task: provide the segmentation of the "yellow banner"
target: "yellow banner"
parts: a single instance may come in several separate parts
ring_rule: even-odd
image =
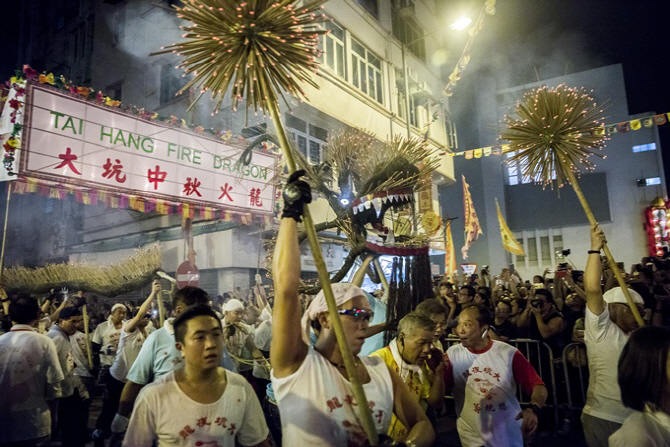
[[[497,214],[499,222],[503,247],[508,251],[512,253],[517,255],[524,256],[523,248],[515,238],[511,231],[507,225],[505,219],[503,218],[499,204],[496,197],[496,202]]]

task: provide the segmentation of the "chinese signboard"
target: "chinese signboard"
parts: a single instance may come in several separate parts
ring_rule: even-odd
[[[28,176],[154,198],[261,213],[271,213],[273,209],[274,189],[271,183],[274,173],[276,158],[271,154],[254,152],[251,164],[245,166],[238,162],[242,149],[228,145],[221,141],[157,123],[151,122],[38,86],[30,86],[27,107],[27,129],[24,141],[24,155],[21,161],[21,174]]]

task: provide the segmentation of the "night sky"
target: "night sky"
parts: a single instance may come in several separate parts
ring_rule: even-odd
[[[516,85],[537,80],[535,70],[543,79],[614,63],[623,63],[630,114],[654,111],[658,113],[670,112],[670,26],[670,1],[660,0],[497,0],[496,15],[486,17],[484,28],[475,41],[470,65],[464,73],[462,82],[466,82],[469,74],[481,70],[501,74],[500,84]],[[14,9],[19,8],[22,2],[6,2],[3,8],[6,19],[0,29],[0,79],[7,79],[23,61],[16,61],[19,21],[9,19],[16,16]],[[659,127],[666,154],[670,154],[670,123]],[[460,41],[457,37],[452,43],[456,55]],[[477,10],[484,0],[471,2]],[[439,0],[449,7],[454,0]]]
[[[664,113],[670,112],[670,34],[670,2],[663,0],[497,0],[495,15],[486,17],[483,29],[475,40],[470,65],[466,68],[461,82],[468,84],[468,74],[480,73],[497,78],[499,87],[510,87],[543,79],[617,63],[623,64],[629,113],[633,114],[649,112]],[[670,172],[670,123],[659,127],[664,153],[666,172]],[[442,0],[447,8],[452,0]],[[459,95],[457,85],[453,97]]]

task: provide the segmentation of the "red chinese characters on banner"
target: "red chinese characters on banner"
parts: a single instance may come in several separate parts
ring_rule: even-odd
[[[261,207],[263,206],[262,202],[260,198],[261,190],[260,188],[252,188],[250,191],[250,205],[252,206]]]
[[[126,183],[126,174],[121,175],[122,173],[123,166],[117,158],[115,161],[116,164],[112,164],[110,158],[107,158],[107,162],[102,166],[104,170],[102,176],[109,179],[115,176],[115,180],[120,183]]]
[[[218,199],[221,200],[222,198],[226,198],[227,199],[231,202],[233,202],[233,198],[232,198],[229,193],[233,190],[232,186],[229,186],[226,182],[225,185],[221,187],[220,188],[222,192]]]
[[[189,196],[193,194],[197,194],[198,197],[203,197],[197,188],[201,186],[201,182],[196,178],[191,179],[191,177],[187,177],[187,181],[184,185],[183,193],[187,196]]]
[[[167,171],[161,171],[159,165],[155,165],[157,166],[153,172],[150,168],[148,171],[147,177],[149,182],[154,184],[154,190],[158,190],[158,183],[164,182],[167,176]]]
[[[78,159],[77,155],[71,153],[71,148],[67,147],[65,154],[59,154],[58,157],[62,160],[60,164],[53,169],[59,169],[66,166],[73,172],[79,175],[83,175],[75,167],[72,162]]]

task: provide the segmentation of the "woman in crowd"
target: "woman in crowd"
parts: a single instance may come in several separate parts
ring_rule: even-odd
[[[623,350],[618,363],[618,381],[621,391],[622,400],[625,406],[636,411],[627,417],[620,429],[609,438],[609,447],[655,447],[668,446],[670,442],[670,329],[659,327],[645,327],[633,332]]]

